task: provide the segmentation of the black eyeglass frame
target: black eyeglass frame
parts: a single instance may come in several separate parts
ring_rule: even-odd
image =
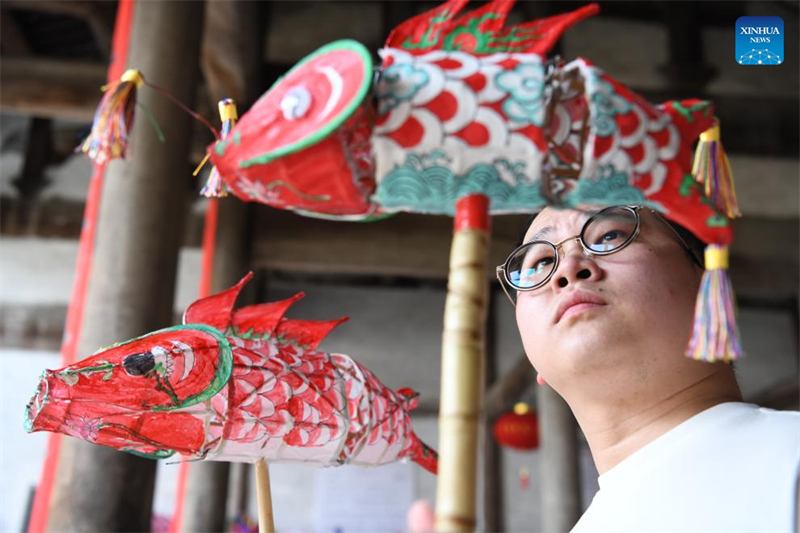
[[[609,206],[593,214],[584,224],[579,234],[563,240],[555,244],[545,240],[536,240],[525,243],[514,249],[503,264],[496,267],[496,275],[502,288],[512,305],[516,308],[516,303],[506,287],[506,283],[513,289],[519,292],[529,292],[540,288],[546,285],[558,269],[560,258],[559,250],[567,243],[573,241],[578,241],[587,257],[611,255],[625,248],[636,239],[640,231],[641,225],[641,217],[638,212],[644,207],[637,205],[629,206]],[[586,230],[595,219],[609,211],[623,209],[632,213],[635,218],[635,227],[628,239],[623,243],[612,250],[604,251],[593,250],[586,244],[584,237]],[[555,259],[553,267],[544,280],[531,287],[518,287],[509,280],[508,271],[510,263],[520,250],[537,244],[545,244],[553,249]],[[654,210],[647,208],[669,228],[697,265],[701,266],[702,264],[684,239],[661,214]]]

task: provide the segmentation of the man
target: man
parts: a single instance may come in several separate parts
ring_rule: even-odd
[[[797,505],[796,483],[800,461],[800,413],[778,412],[743,403],[731,365],[696,361],[684,355],[692,326],[696,295],[703,271],[695,257],[698,245],[649,208],[610,208],[594,215],[581,211],[546,208],[536,217],[525,234],[524,245],[513,252],[504,266],[505,280],[513,286],[509,294],[516,300],[516,317],[525,350],[539,377],[539,383],[553,388],[567,401],[586,437],[598,471],[600,490],[573,531],[794,531]],[[431,526],[429,510],[419,503],[410,512],[411,529]]]

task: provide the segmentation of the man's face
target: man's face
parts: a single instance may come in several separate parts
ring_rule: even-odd
[[[568,400],[573,389],[590,396],[607,394],[615,388],[628,394],[646,393],[655,381],[669,388],[672,380],[685,380],[688,374],[710,372],[710,366],[690,360],[683,356],[691,330],[695,301],[702,272],[688,257],[682,245],[668,226],[647,209],[641,209],[641,233],[627,247],[612,255],[587,257],[577,240],[564,244],[558,268],[546,285],[533,291],[518,293],[516,316],[524,347],[531,362],[544,379]],[[556,243],[580,233],[588,215],[580,211],[546,208],[534,221],[525,236],[525,243],[535,238]]]

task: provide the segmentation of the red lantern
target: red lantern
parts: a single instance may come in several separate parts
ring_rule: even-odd
[[[538,415],[524,403],[519,403],[514,406],[514,411],[504,414],[497,419],[493,428],[493,433],[497,442],[502,446],[522,450],[532,450],[538,448],[539,443],[538,426]]]

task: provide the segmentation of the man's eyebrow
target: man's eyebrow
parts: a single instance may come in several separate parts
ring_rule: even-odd
[[[542,239],[543,237],[552,232],[555,228],[551,225],[549,225],[544,227],[539,230],[533,235],[529,241],[533,241]]]

